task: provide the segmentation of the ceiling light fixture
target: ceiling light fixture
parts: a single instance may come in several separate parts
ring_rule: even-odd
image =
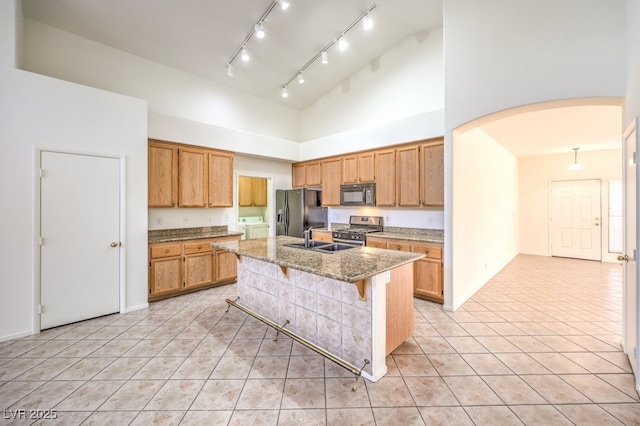
[[[302,71],[298,74],[298,82],[299,84],[303,84],[305,81]]]
[[[376,4],[372,4],[367,10],[348,26],[345,30],[341,32],[339,36],[331,41],[314,56],[282,85],[282,96],[287,97],[286,92],[286,88],[296,77],[300,83],[304,82],[304,78],[300,81],[303,72],[314,62],[319,58],[321,58],[321,64],[328,64],[328,49],[337,43],[339,50],[345,50],[348,45],[345,36],[351,29],[366,18],[370,19],[370,13],[376,8]]]
[[[577,161],[577,153],[580,148],[572,148],[574,151],[574,163],[570,165],[569,169],[572,170],[582,170],[583,168],[583,166],[579,163]]]
[[[368,30],[372,29],[373,25],[373,21],[369,13],[367,13],[364,17],[362,21],[363,23],[363,28],[368,31]]]
[[[280,5],[282,10],[287,10],[289,8],[290,4],[291,3],[287,0],[279,0]]]
[[[264,28],[263,23],[278,3],[280,3],[283,10],[289,7],[289,2],[282,0],[273,0],[258,21],[252,26],[250,31],[246,36],[237,50],[236,50],[227,63],[227,75],[232,76],[234,72],[229,73],[229,65],[232,65],[233,63],[239,55],[243,61],[249,61],[249,56],[246,47],[247,44],[254,35],[259,39],[263,39],[266,35]]]
[[[254,31],[258,39],[262,39],[265,37],[265,33],[262,22],[259,23],[254,26]]]
[[[283,98],[287,98],[288,96],[288,92],[286,86],[283,86],[281,90],[281,95]]]
[[[234,69],[233,64],[229,63],[228,65],[227,63],[227,75],[229,76],[233,76],[234,74]]]

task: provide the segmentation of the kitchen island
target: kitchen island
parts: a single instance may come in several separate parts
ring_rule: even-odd
[[[425,256],[417,253],[398,252],[367,247],[358,247],[330,253],[302,248],[287,247],[288,244],[302,243],[302,238],[276,237],[211,244],[217,249],[230,251],[238,256],[238,304],[277,324],[286,324],[287,330],[354,366],[362,367],[362,376],[376,382],[387,373],[385,357],[407,339],[413,331],[413,262]]]

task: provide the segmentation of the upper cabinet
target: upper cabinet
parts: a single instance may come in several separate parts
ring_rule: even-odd
[[[261,178],[240,176],[238,180],[238,189],[239,207],[246,207],[257,206],[262,207],[267,206],[267,178]]]
[[[421,162],[420,169],[421,201],[424,206],[444,206],[444,143],[441,139],[440,141],[429,143],[425,143],[420,146],[420,158]]]
[[[148,207],[233,207],[233,153],[153,140],[149,140],[148,157]]]
[[[342,157],[343,166],[342,167],[342,183],[346,184],[355,183],[364,183],[375,182],[375,152],[367,152],[365,153],[347,155]]]
[[[377,176],[376,183],[376,206],[396,206],[396,149],[389,149],[387,150],[380,150],[375,152],[375,175]]]
[[[303,187],[320,186],[322,182],[321,179],[321,170],[320,161],[308,161],[310,162],[296,163],[292,165],[292,186],[295,188]]]
[[[340,187],[342,180],[342,158],[333,158],[331,159],[323,160],[321,163],[321,168],[322,174],[321,178],[322,182],[322,206],[340,206]]]
[[[177,146],[168,144],[153,140],[149,140],[148,155],[148,207],[173,207],[177,205],[178,183],[178,150]]]
[[[414,145],[396,149],[397,161],[396,174],[398,191],[397,196],[398,206],[405,207],[420,206],[420,175],[419,177],[420,150],[418,145]]]

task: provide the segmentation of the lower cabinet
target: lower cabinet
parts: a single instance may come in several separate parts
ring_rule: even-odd
[[[424,243],[407,240],[391,239],[375,237],[367,237],[367,246],[392,250],[408,251],[425,254],[426,257],[414,262],[414,296],[440,303],[444,302],[443,291],[443,278],[442,249],[443,245],[440,243]]]
[[[150,269],[149,278],[149,301],[153,301],[200,289],[232,282],[237,279],[237,259],[235,255],[226,251],[213,249],[210,244],[213,240],[218,242],[240,240],[239,236],[211,239],[190,240],[177,243],[155,243],[149,244]]]
[[[319,230],[313,229],[312,232],[312,239],[314,240],[326,242],[333,242],[332,232],[333,231],[317,229]]]

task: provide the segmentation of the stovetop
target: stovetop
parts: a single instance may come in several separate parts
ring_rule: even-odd
[[[383,218],[375,216],[350,216],[350,227],[346,228],[342,228],[333,232],[333,237],[343,239],[363,240],[365,235],[369,233],[383,231]]]

